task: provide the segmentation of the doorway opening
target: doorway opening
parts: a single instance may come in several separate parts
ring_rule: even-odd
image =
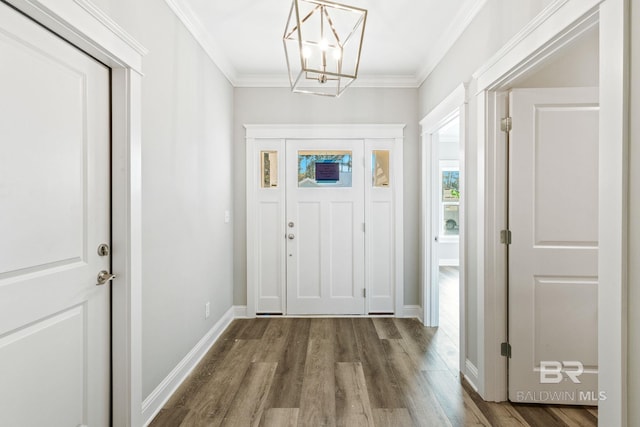
[[[458,370],[463,372],[465,363],[464,332],[464,166],[465,107],[466,87],[462,85],[420,122],[423,129],[422,160],[422,243],[422,270],[423,318],[425,326],[438,327],[442,339],[447,341],[447,348],[455,354],[450,358],[456,360]]]
[[[559,248],[558,253],[567,254],[575,248],[582,252],[591,252],[592,242],[577,242],[576,236],[550,236],[546,234],[552,226],[554,231],[566,233],[579,224],[572,218],[560,218],[568,209],[559,208],[560,203],[548,202],[549,195],[563,195],[567,192],[555,181],[565,182],[564,176],[556,180],[544,170],[550,162],[575,165],[573,150],[550,142],[559,133],[549,133],[539,121],[557,120],[556,114],[567,115],[562,120],[574,119],[578,108],[581,114],[594,109],[597,102],[562,100],[558,103],[544,99],[524,108],[522,115],[513,98],[517,92],[527,91],[542,96],[544,91],[596,86],[603,81],[598,48],[602,43],[598,31],[598,12],[593,8],[567,27],[549,30],[554,35],[534,52],[519,46],[523,60],[488,69],[477,76],[477,103],[484,106],[478,145],[483,151],[485,187],[478,190],[484,213],[484,235],[495,240],[482,251],[484,276],[481,293],[485,299],[481,307],[484,324],[480,327],[483,379],[479,388],[484,399],[500,401],[507,400],[511,392],[523,389],[534,391],[538,389],[529,385],[521,386],[517,377],[530,370],[528,364],[521,370],[516,359],[528,351],[523,344],[536,346],[538,367],[556,358],[578,361],[585,369],[585,379],[596,372],[596,364],[581,350],[567,349],[577,343],[594,351],[593,339],[579,339],[577,334],[562,330],[566,323],[581,321],[561,298],[580,283],[584,285],[579,296],[592,300],[578,305],[583,310],[596,308],[597,295],[592,296],[596,281],[589,272],[566,272],[554,266],[568,266],[572,264],[556,256],[542,262],[532,256],[517,256],[515,246],[522,245],[535,251]],[[516,155],[515,150],[525,150],[524,138],[513,135],[525,129],[534,130],[533,148],[521,157],[533,165],[526,170],[518,163],[506,163]],[[555,269],[551,272],[534,272],[525,280],[517,278],[515,274],[534,266]],[[572,209],[586,200],[577,188],[570,188],[570,196],[577,201],[571,205]],[[580,173],[588,173],[591,179],[599,174],[594,167],[577,166]],[[555,313],[562,313],[562,322],[553,321],[550,313],[544,312],[555,306]],[[541,382],[541,368],[530,375],[537,388]],[[587,210],[603,212],[601,199]],[[533,186],[533,190],[523,190],[516,176],[526,176],[521,181],[524,186]],[[588,118],[589,125],[602,125],[603,120]],[[591,326],[580,325],[583,331],[598,329],[593,321]],[[585,160],[584,147],[580,140],[580,161]],[[602,264],[596,261],[572,263],[578,265]],[[524,336],[532,331],[536,334],[535,341]],[[568,121],[561,126],[564,132],[572,122]],[[563,138],[561,144],[568,144],[573,138]],[[545,298],[552,293],[553,306]],[[603,132],[591,129],[596,138]],[[597,142],[588,149],[597,151]],[[583,131],[585,125],[576,127],[577,131]],[[521,199],[527,199],[529,205],[525,206]],[[517,301],[528,301],[526,307]],[[552,389],[544,382],[545,391]],[[529,119],[537,122],[527,125]],[[533,287],[535,299],[530,296]],[[581,186],[588,181],[581,179]],[[521,225],[526,220],[526,229]]]
[[[437,239],[433,243],[436,247],[434,251],[437,255],[437,280],[438,302],[438,325],[440,332],[453,346],[458,352],[460,316],[459,301],[460,294],[459,267],[459,255],[460,247],[459,243],[460,221],[459,209],[460,201],[460,170],[459,163],[460,141],[460,118],[457,114],[435,132],[433,141],[437,146],[438,169],[434,168],[433,173],[437,174],[434,181],[438,188],[434,195],[432,206],[436,229]]]

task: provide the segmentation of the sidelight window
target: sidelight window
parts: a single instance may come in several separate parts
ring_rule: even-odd
[[[387,187],[390,185],[389,156],[389,150],[373,150],[372,155],[372,185],[375,187]]]
[[[261,188],[274,188],[278,187],[278,151],[260,151],[261,173]]]

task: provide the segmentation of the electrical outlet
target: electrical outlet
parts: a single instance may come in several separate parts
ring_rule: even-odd
[[[210,302],[207,302],[205,305],[205,319],[209,318],[210,314]]]

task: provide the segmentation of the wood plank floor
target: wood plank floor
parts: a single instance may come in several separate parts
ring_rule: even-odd
[[[224,333],[193,372],[156,417],[150,426],[349,426],[532,426],[536,427],[597,426],[597,409],[576,407],[556,407],[484,402],[468,385],[461,383],[457,369],[450,366],[458,357],[451,357],[450,338],[441,330],[423,327],[416,319],[376,318],[260,318],[235,320]]]

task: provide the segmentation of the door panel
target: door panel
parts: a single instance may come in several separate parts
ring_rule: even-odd
[[[369,313],[383,313],[387,314],[395,312],[395,240],[395,209],[398,172],[394,166],[396,153],[393,140],[365,140],[365,179],[366,261],[367,304]]]
[[[83,336],[86,330],[85,311],[83,306],[79,306],[55,315],[0,338],[0,358],[3,367],[2,382],[13,389],[19,393],[3,390],[2,397],[3,413],[0,417],[4,425],[25,426],[63,425],[76,426],[84,417],[84,380],[87,376],[86,363],[86,355],[83,348]],[[54,391],[47,385],[41,386],[44,378],[48,384],[60,385]],[[47,402],[35,412],[34,402]],[[64,345],[60,345],[61,336],[64,338]]]
[[[510,101],[513,129],[510,134],[510,164],[509,227],[512,232],[512,243],[509,247],[509,340],[512,346],[512,357],[509,363],[509,398],[515,402],[538,402],[564,404],[597,404],[597,379],[598,205],[598,107],[597,88],[564,88],[560,89],[518,89],[511,92]]]
[[[258,226],[260,238],[259,241],[259,264],[260,268],[258,276],[259,280],[258,290],[260,303],[259,308],[261,313],[273,310],[281,312],[280,302],[281,296],[281,281],[279,280],[282,276],[281,260],[282,256],[276,242],[281,242],[281,234],[279,229],[272,225],[281,222],[280,213],[280,205],[276,202],[261,202],[258,206]]]
[[[297,221],[298,227],[293,227],[292,231],[297,229],[297,242],[301,242],[300,246],[293,242],[288,246],[294,246],[298,253],[298,260],[296,269],[303,273],[303,278],[287,284],[290,286],[297,288],[298,296],[319,298],[322,296],[321,281],[322,260],[321,253],[321,203],[317,202],[304,202],[298,204],[295,214],[289,216],[290,220],[295,218],[294,225]],[[291,262],[287,265],[291,266]]]
[[[286,190],[287,222],[294,225],[287,228],[287,314],[363,314],[365,309],[364,300],[364,159],[362,140],[302,141],[288,140],[287,145],[287,186]]]
[[[354,207],[352,202],[338,202],[330,204],[330,225],[331,229],[330,234],[330,295],[335,298],[348,298],[356,294],[355,283],[353,279],[354,275],[354,266],[357,266],[357,262],[353,257],[359,255],[356,250],[354,254],[354,235],[353,231],[354,217]]]
[[[255,313],[275,313],[282,314],[284,310],[284,300],[286,281],[286,269],[283,236],[285,235],[284,175],[284,153],[282,140],[267,139],[254,141],[255,150],[251,156],[252,163],[248,166],[248,170],[259,171],[248,190],[248,195],[253,192],[255,204],[247,210],[248,223],[255,222],[255,229],[248,231],[248,244],[247,253],[249,261],[256,256],[256,270],[253,277],[248,276],[248,282],[253,280],[256,284]]]
[[[110,243],[109,166],[109,72],[107,68],[5,5],[0,3],[0,57],[6,66],[0,67],[0,227],[0,323],[0,367],[3,379],[0,383],[0,425],[38,426],[42,425],[61,426],[88,424],[98,426],[109,425],[110,373],[109,286],[96,286],[97,272],[110,269],[110,258],[98,256],[98,244]]]

